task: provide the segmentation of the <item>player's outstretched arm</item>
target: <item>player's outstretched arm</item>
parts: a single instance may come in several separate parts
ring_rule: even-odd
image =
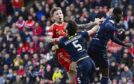
[[[97,32],[100,27],[101,26],[97,25],[95,26],[91,29],[86,32],[88,32],[88,36],[92,36],[93,35]]]
[[[56,40],[54,39],[50,36],[42,36],[44,37],[39,37],[39,40],[43,41],[43,40],[48,43],[52,43]]]
[[[105,27],[108,32],[118,32],[118,28],[114,27],[112,23],[107,23],[106,22]]]
[[[86,29],[90,29],[94,27],[94,26],[99,24],[105,20],[103,17],[102,19],[96,18],[94,22],[90,22],[86,24],[77,24],[78,28]]]
[[[116,43],[125,47],[128,47],[129,48],[133,46],[132,43],[125,43],[121,41],[120,41],[114,34],[111,38],[112,41]]]
[[[53,38],[50,36],[47,36],[43,37],[39,37],[39,40],[46,41],[44,42],[50,43],[54,43],[54,44],[51,49],[54,51],[58,49],[59,49],[58,43],[59,41],[62,37],[57,38]]]
[[[78,28],[85,29],[90,29],[97,24],[94,22],[90,22],[86,24],[77,24]]]

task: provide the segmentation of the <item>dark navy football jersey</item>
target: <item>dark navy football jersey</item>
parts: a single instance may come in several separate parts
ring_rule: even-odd
[[[117,32],[118,29],[115,27],[115,23],[113,19],[111,18],[107,18],[100,26],[100,28],[99,28],[97,33],[96,34],[93,38],[90,44],[89,43],[89,47],[92,47],[93,49],[93,47],[98,49],[99,51],[103,51],[104,50],[105,52],[107,44],[107,43],[111,38],[111,41],[114,36],[114,33]]]
[[[88,56],[85,46],[84,42],[85,43],[84,41],[86,37],[87,39],[88,35],[88,32],[77,32],[79,33],[75,33],[77,34],[71,37],[67,37],[67,36],[60,39],[59,43],[59,47],[62,48],[63,48],[68,52],[71,57],[72,60],[76,62],[77,60],[83,57]]]

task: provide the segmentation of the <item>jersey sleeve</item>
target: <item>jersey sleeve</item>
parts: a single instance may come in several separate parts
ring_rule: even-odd
[[[84,31],[82,32],[81,33],[82,37],[84,38],[88,38],[89,36],[88,37],[88,32]]]
[[[61,38],[58,42],[58,46],[61,48],[63,45],[63,39]]]
[[[111,40],[116,43],[120,45],[125,46],[125,42],[124,44],[120,39],[115,36],[115,35],[114,33],[111,37]]]
[[[114,27],[112,23],[109,22],[105,24],[106,31],[113,32],[117,32],[117,29],[119,28]]]
[[[53,28],[53,24],[52,26],[51,24],[50,29],[47,30],[47,36],[49,36],[53,37],[53,32],[54,34]]]
[[[54,38],[55,32],[54,34],[55,30],[52,25],[51,30],[52,34],[52,38]]]

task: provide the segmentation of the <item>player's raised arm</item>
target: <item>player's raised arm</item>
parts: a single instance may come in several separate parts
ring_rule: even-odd
[[[98,19],[100,18],[96,18],[94,22],[90,22],[86,24],[77,24],[78,28],[86,29],[90,29],[94,27],[94,26],[99,24],[105,20],[104,18]]]
[[[53,43],[54,41],[54,39],[50,36],[41,36],[43,37],[39,37],[40,42],[41,41],[44,41],[48,43]]]
[[[133,46],[132,43],[124,43],[124,42],[119,40],[114,34],[111,38],[112,41],[116,43],[125,47],[128,47],[129,48]]]
[[[78,27],[84,29],[90,29],[97,24],[94,22],[90,22],[86,24],[77,24]]]
[[[92,36],[93,35],[98,31],[99,27],[99,25],[97,25],[95,26],[91,29],[86,32],[88,32],[88,36]]]
[[[118,27],[117,29],[114,25],[113,27],[113,24],[109,22],[110,23],[106,23],[105,25],[106,31],[111,32],[118,32]]]

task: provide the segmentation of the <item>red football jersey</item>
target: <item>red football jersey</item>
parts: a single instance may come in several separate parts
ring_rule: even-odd
[[[55,24],[52,25],[52,35],[53,33],[52,37],[54,38],[57,38],[61,36],[65,36],[66,34],[64,31],[65,27],[67,23],[63,22],[63,23],[59,25],[55,23]]]
[[[68,71],[69,71],[69,66],[72,61],[71,60],[68,53],[63,49],[58,49],[57,52],[58,56],[58,60],[61,65]],[[63,22],[61,25],[55,24],[53,24],[51,29],[53,30],[51,30],[53,35],[52,36],[53,38],[57,38],[61,36],[65,36],[66,34],[64,31],[67,23]]]

